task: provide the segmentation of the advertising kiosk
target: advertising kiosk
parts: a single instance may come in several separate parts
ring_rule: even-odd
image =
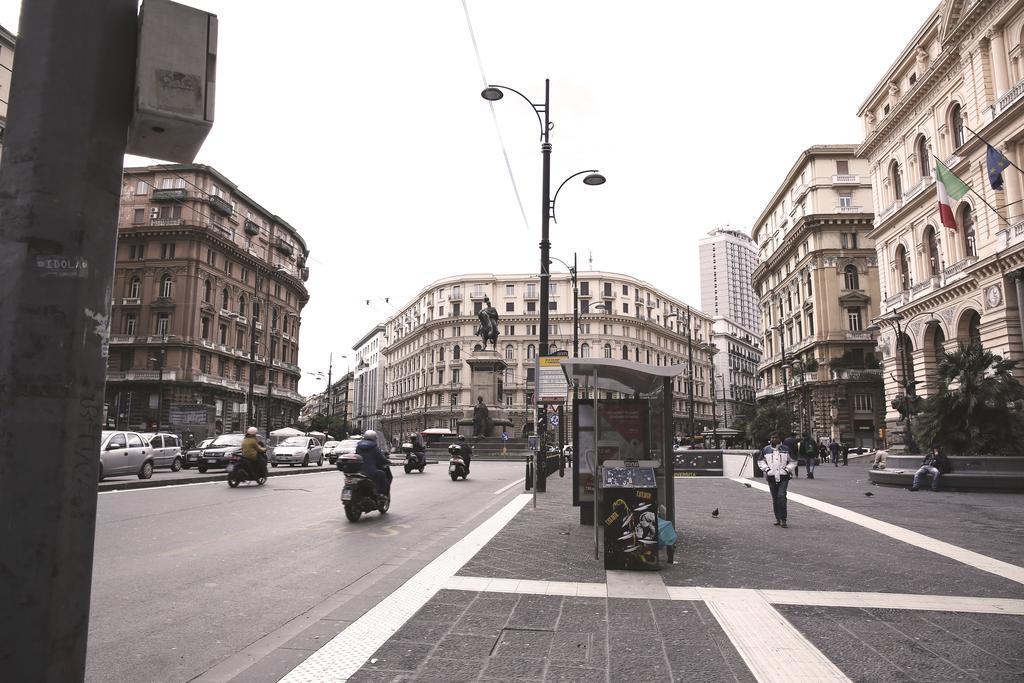
[[[560,361],[563,371],[573,391],[573,504],[580,506],[580,524],[594,524],[594,559],[600,558],[601,526],[605,527],[605,567],[612,569],[656,569],[658,556],[656,541],[657,519],[661,517],[675,526],[673,434],[673,379],[683,371],[684,365],[658,366],[616,359],[572,358]],[[656,543],[649,537],[652,520]],[[671,546],[668,550],[668,562],[674,561]]]

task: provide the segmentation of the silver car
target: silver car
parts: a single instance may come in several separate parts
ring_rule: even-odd
[[[102,431],[100,450],[100,466],[99,479],[109,476],[129,474],[135,474],[141,479],[148,479],[152,476],[154,464],[152,449],[140,434],[131,431]]]
[[[323,456],[322,447],[316,438],[303,436],[292,436],[273,447],[269,456],[269,460],[272,467],[276,467],[280,464],[288,464],[293,465],[300,464],[304,467],[314,461],[318,467],[323,465]]]
[[[184,463],[184,456],[182,451],[180,438],[174,434],[166,433],[140,434],[151,445],[155,468],[168,468],[175,472],[180,471]]]

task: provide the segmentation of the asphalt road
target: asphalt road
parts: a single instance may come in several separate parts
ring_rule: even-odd
[[[231,490],[224,481],[101,493],[99,498],[86,681],[184,681],[235,666],[246,651],[280,633],[283,638],[309,614],[328,604],[357,581],[365,585],[386,562],[392,566],[411,554],[439,554],[449,543],[436,543],[439,537],[461,538],[490,513],[522,491],[521,485],[498,491],[523,478],[521,463],[477,462],[468,481],[451,482],[443,465],[428,465],[426,473],[406,475],[396,466],[391,509],[387,515],[369,514],[353,525],[346,520],[339,501],[343,478],[336,470],[296,477],[273,477],[263,488],[247,485]]]

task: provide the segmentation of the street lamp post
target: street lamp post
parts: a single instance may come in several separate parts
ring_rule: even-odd
[[[158,371],[158,408],[156,424],[156,430],[159,432],[162,428],[162,416],[163,386],[163,380],[164,368],[166,360],[166,347],[168,338],[168,334],[161,334],[161,347]]]
[[[726,388],[725,379],[722,374],[718,374],[718,378],[721,380],[722,388],[723,411],[722,415],[723,415],[724,428],[728,430],[728,404],[726,396]]]
[[[571,282],[573,289],[573,358],[579,357],[579,342],[578,338],[579,324],[578,295],[578,281],[577,258],[577,253],[574,251],[574,261],[572,267],[562,260],[552,256],[552,259],[567,267],[570,275]]]
[[[694,374],[692,346],[691,311],[688,305],[686,311],[685,324],[687,341],[688,359],[688,424],[688,429],[692,445],[695,436],[694,413],[694,393],[693,389],[694,379]],[[674,312],[665,315],[665,321],[673,317],[678,318],[680,313]]]

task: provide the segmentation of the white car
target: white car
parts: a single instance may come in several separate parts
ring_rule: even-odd
[[[286,464],[293,465],[300,464],[305,467],[314,461],[318,467],[323,465],[323,448],[315,437],[293,436],[286,439],[271,449],[269,460],[272,467],[276,467],[280,464]]]
[[[148,479],[152,477],[154,463],[152,452],[152,448],[139,433],[123,431],[103,431],[101,436],[100,455],[100,468],[99,477],[100,481],[107,476],[130,474],[136,474],[139,479]]]

